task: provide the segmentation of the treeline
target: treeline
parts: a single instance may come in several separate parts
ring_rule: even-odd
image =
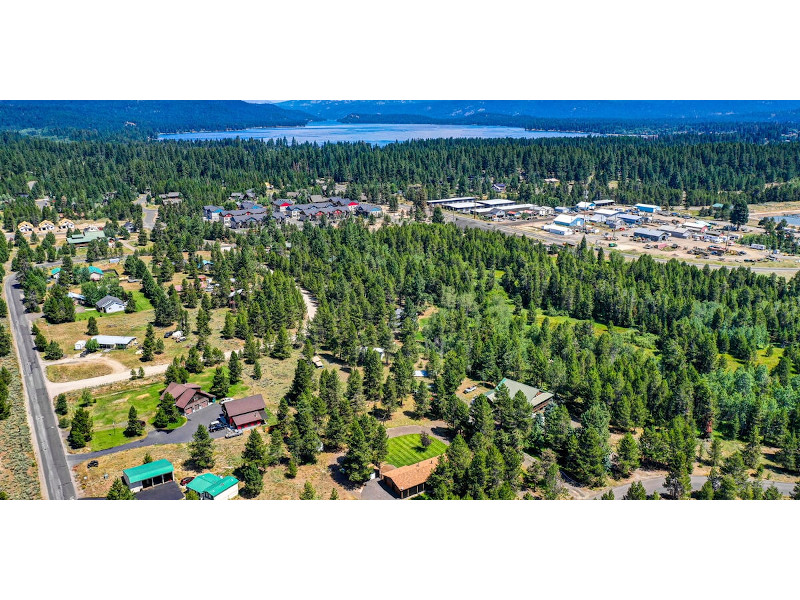
[[[400,143],[378,148],[363,143],[291,144],[287,141],[231,140],[208,142],[108,143],[94,141],[62,142],[7,133],[0,135],[0,194],[12,199],[26,193],[32,197],[51,196],[56,210],[70,214],[90,214],[106,198],[106,211],[117,219],[134,217],[129,200],[137,193],[148,189],[153,195],[175,190],[200,204],[224,202],[230,192],[253,188],[262,191],[267,180],[279,191],[315,187],[317,179],[331,179],[367,190],[377,188],[383,196],[403,190],[407,198],[422,201],[433,198],[487,192],[494,180],[508,183],[510,197],[553,205],[583,198],[584,190],[593,197],[608,196],[626,204],[646,200],[673,205],[682,203],[684,195],[700,194],[694,199],[709,203],[720,191],[739,191],[759,201],[785,186],[764,189],[767,183],[787,182],[800,175],[800,154],[797,142],[757,144],[734,136],[675,135],[652,139],[621,137],[566,138],[526,140],[429,140]],[[576,181],[576,186],[542,184],[550,176],[565,182]],[[19,217],[30,218],[30,211],[20,210]],[[29,190],[26,182],[36,180],[33,190]]]

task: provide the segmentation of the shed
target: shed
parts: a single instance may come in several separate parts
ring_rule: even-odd
[[[174,477],[174,471],[172,463],[166,459],[162,459],[123,470],[123,481],[134,493],[138,491],[173,481]]]
[[[633,231],[633,236],[636,237],[651,241],[659,242],[664,241],[669,238],[670,234],[664,231],[648,228],[638,228]]]
[[[232,476],[223,477],[215,475],[211,473],[203,473],[195,478],[186,485],[186,489],[195,491],[199,496],[201,500],[227,500],[237,496],[239,480]]]
[[[75,342],[74,346],[74,350],[82,351],[85,348],[86,344],[86,340],[80,340]]]

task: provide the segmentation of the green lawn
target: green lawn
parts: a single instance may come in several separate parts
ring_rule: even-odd
[[[410,434],[389,439],[388,444],[389,452],[385,462],[397,467],[407,466],[435,456],[443,454],[447,448],[446,444],[435,438],[431,437],[431,445],[426,449],[422,448],[419,434]]]
[[[90,446],[93,451],[100,450],[127,443],[138,438],[126,438],[122,432],[127,425],[128,412],[131,405],[135,406],[140,420],[144,420],[150,427],[158,405],[160,394],[165,387],[162,379],[143,387],[136,382],[131,382],[131,387],[120,391],[95,396],[97,402],[87,407],[93,420],[94,430]],[[209,390],[214,372],[214,368],[207,368],[202,374],[190,375],[189,382],[200,384],[203,389]],[[233,397],[242,397],[248,388],[243,382],[230,387],[229,395]],[[169,429],[175,429],[185,424],[186,420],[183,416],[178,423],[170,425]],[[80,396],[80,390],[72,394],[74,401]],[[270,419],[275,418],[270,414]]]
[[[766,357],[767,348],[757,350],[756,355],[756,366],[764,364],[768,370],[772,370],[778,363],[784,351],[784,348],[774,347],[772,356]],[[722,354],[726,362],[726,369],[734,371],[745,364],[740,360],[727,353]]]
[[[96,318],[104,318],[129,317],[131,316],[123,311],[108,314],[95,310],[87,310],[76,314],[76,321],[81,321],[88,320],[92,315]],[[136,303],[137,312],[152,310],[153,307],[150,301],[145,297],[141,291],[133,291],[132,293]]]

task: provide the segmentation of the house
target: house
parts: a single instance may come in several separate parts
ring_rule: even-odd
[[[357,206],[357,212],[366,216],[371,215],[378,215],[382,212],[382,208],[380,206],[372,204],[365,203]]]
[[[169,192],[165,194],[161,194],[158,196],[164,206],[180,204],[181,202],[180,192]]]
[[[123,470],[123,482],[135,493],[139,491],[170,482],[174,480],[174,469],[172,463],[166,459],[162,459]]]
[[[439,457],[435,457],[414,464],[382,472],[381,475],[384,482],[390,489],[402,499],[408,498],[424,491],[426,483],[431,474],[436,467],[439,461]]]
[[[91,281],[99,281],[103,276],[103,272],[100,268],[90,265],[88,268],[89,273],[89,277]],[[114,311],[104,311],[107,312],[116,312]]]
[[[81,235],[74,235],[66,240],[68,243],[77,247],[87,245],[91,242],[97,240],[105,240],[105,233],[101,231],[89,231]]]
[[[577,203],[576,208],[578,210],[582,211],[593,210],[596,208],[596,204],[593,202],[582,201]]]
[[[220,214],[224,209],[223,208],[215,205],[205,205],[203,208],[204,213],[204,217],[206,220],[213,221],[219,220]]]
[[[294,201],[290,199],[275,199],[271,203],[275,211],[283,211],[294,204]]]
[[[492,185],[492,190],[498,192],[502,193],[506,191],[506,187],[507,187],[505,183],[496,183]]]
[[[201,500],[228,500],[237,496],[238,492],[239,480],[232,476],[222,477],[209,473],[203,473],[195,478],[186,485],[187,490],[191,490],[196,492]]]
[[[661,210],[661,207],[656,205],[639,203],[635,205],[635,208],[641,212],[648,213],[655,213]]]
[[[559,235],[570,235],[574,233],[571,229],[557,225],[552,224],[548,224],[543,227],[544,231],[554,234]]]
[[[32,224],[31,223],[26,221],[23,221],[18,224],[18,230],[23,234],[32,232],[34,228]]]
[[[230,426],[239,430],[249,427],[255,426],[266,423],[267,419],[266,407],[261,393],[243,398],[226,402],[222,404],[223,413]]]
[[[72,292],[68,292],[67,294],[68,298],[72,299],[74,304],[78,304],[78,303],[82,304],[85,303],[85,296]]]
[[[175,400],[175,406],[185,415],[189,415],[198,410],[207,406],[215,401],[215,397],[211,394],[202,390],[199,385],[190,383],[182,384],[175,382],[171,382],[161,394],[159,399],[163,399],[166,394],[170,394]]]
[[[324,363],[323,363],[321,358],[317,355],[313,356],[311,361],[315,368],[322,368],[324,367]]]
[[[136,228],[134,223],[130,221],[126,221],[124,225],[123,226],[129,233],[133,233],[134,232]]]
[[[664,241],[670,237],[670,234],[664,231],[648,228],[635,228],[632,235],[636,238],[640,238],[649,241],[660,242]]]
[[[107,295],[97,302],[95,306],[97,310],[109,314],[125,310],[126,303],[122,300],[113,296]]]
[[[82,232],[85,234],[92,232],[97,232],[102,231],[100,227],[96,225],[88,225],[87,227],[83,228]]]
[[[567,227],[571,228],[578,227],[582,227],[584,224],[584,217],[577,215],[565,214],[561,214],[554,219],[553,224],[563,227]]]
[[[97,335],[90,338],[97,341],[100,347],[104,349],[126,349],[136,340],[136,336],[119,336]]]
[[[544,392],[538,389],[507,378],[503,378],[495,389],[486,394],[487,399],[491,402],[495,394],[501,386],[505,386],[508,391],[510,397],[513,398],[518,392],[522,392],[528,402],[532,407],[534,412],[538,412],[544,409],[549,404],[553,397],[553,394],[549,392]]]
[[[560,180],[556,178],[552,177],[550,178],[545,178],[543,181],[546,183],[552,184],[556,184],[560,183]]]
[[[556,212],[553,208],[548,206],[544,206],[532,205],[531,209],[534,214],[541,217],[546,217],[551,216]]]
[[[38,230],[41,232],[47,232],[52,231],[56,228],[52,221],[45,219],[39,223]]]
[[[58,228],[61,231],[73,230],[75,227],[74,222],[65,218],[59,219]]]

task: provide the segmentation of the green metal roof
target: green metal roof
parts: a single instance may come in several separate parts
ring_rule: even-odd
[[[199,494],[203,493],[218,483],[222,478],[211,473],[203,473],[195,478],[186,485],[187,489],[193,490]]]
[[[161,459],[156,461],[123,470],[124,475],[126,476],[131,484],[164,474],[173,472],[173,465],[168,459]]]
[[[83,243],[89,242],[97,239],[101,239],[105,238],[104,232],[100,231],[95,232],[91,231],[87,232],[80,236],[75,236],[67,238],[67,242],[72,244]]]
[[[102,269],[92,265],[91,264],[88,268],[89,272],[92,273],[103,274],[103,273]]]
[[[232,476],[228,476],[223,478],[215,484],[209,488],[204,491],[213,497],[215,497],[238,483],[238,479]]]

